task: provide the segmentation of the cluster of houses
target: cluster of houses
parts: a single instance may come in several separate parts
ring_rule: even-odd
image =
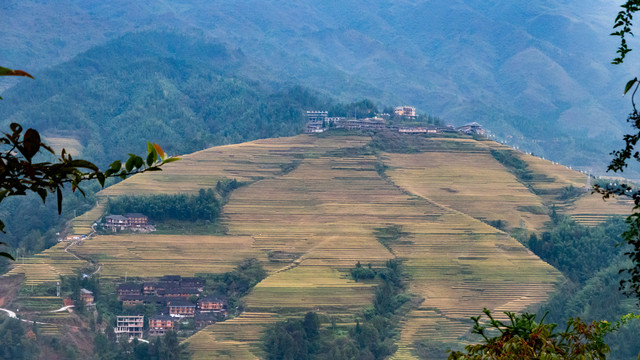
[[[227,304],[225,299],[213,297],[201,297],[205,281],[196,277],[183,277],[175,275],[166,275],[156,282],[134,283],[124,283],[117,286],[118,300],[122,301],[123,307],[133,307],[137,305],[155,304],[159,310],[157,314],[148,319],[148,336],[158,336],[163,335],[169,330],[175,330],[181,318],[193,318],[196,329],[210,325],[227,316]],[[114,330],[117,335],[127,334],[131,337],[142,338],[144,330],[144,316],[139,314],[134,316],[118,316],[116,326]]]
[[[148,217],[146,215],[138,213],[129,213],[124,215],[111,215],[105,216],[103,224],[102,224],[104,228],[113,232],[125,230],[142,231],[149,231],[151,226],[148,221]]]
[[[405,134],[432,134],[455,133],[462,133],[472,135],[476,134],[480,135],[484,135],[484,130],[481,125],[475,122],[459,127],[455,127],[450,125],[444,126],[407,126],[403,127],[391,126],[386,121],[390,119],[390,114],[383,114],[368,118],[364,118],[328,117],[328,111],[306,111],[307,121],[306,133],[321,133],[330,128],[342,128],[350,130],[378,130],[387,129]],[[417,118],[415,107],[409,106],[399,106],[394,109],[394,117],[406,120],[414,120]]]

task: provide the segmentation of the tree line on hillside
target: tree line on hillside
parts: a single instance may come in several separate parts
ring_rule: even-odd
[[[215,221],[219,215],[225,200],[229,193],[241,185],[234,179],[232,180],[221,180],[217,182],[216,190],[210,189],[200,189],[197,195],[183,194],[161,194],[138,196],[122,196],[108,201],[108,206],[110,214],[141,213],[147,216],[154,221],[163,221],[171,219],[185,221],[195,221],[200,220],[211,221]]]
[[[634,300],[627,297],[618,290],[621,277],[619,270],[627,266],[629,261],[624,255],[629,246],[623,245],[621,235],[628,227],[623,218],[613,217],[606,222],[593,227],[583,226],[566,216],[553,213],[551,228],[539,235],[531,234],[528,240],[528,247],[544,260],[562,272],[567,281],[560,285],[538,312],[540,318],[548,311],[547,321],[562,324],[570,318],[579,318],[588,323],[592,321],[606,320],[613,322],[623,315],[637,311]],[[612,351],[608,359],[617,360],[636,358],[640,352],[640,342],[628,340],[635,338],[640,331],[640,320],[631,321],[619,330],[607,336],[606,341]]]
[[[400,261],[391,259],[387,262],[386,267],[379,269],[368,268],[375,274],[373,278],[380,283],[376,288],[372,304],[363,310],[356,320],[356,325],[344,330],[338,326],[325,316],[310,311],[302,318],[291,318],[277,323],[267,329],[263,338],[264,349],[266,354],[266,359],[273,360],[279,359],[294,360],[329,359],[336,360],[359,359],[384,359],[396,351],[393,338],[397,335],[398,314],[403,306],[411,299],[405,292],[404,277]],[[351,274],[358,274],[356,269],[363,268],[358,264]],[[331,322],[331,326],[321,327],[322,323]],[[370,276],[365,277],[371,280]]]

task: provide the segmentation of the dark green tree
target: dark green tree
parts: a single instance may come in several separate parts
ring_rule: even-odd
[[[119,177],[123,179],[131,175],[147,171],[158,171],[162,165],[178,160],[174,157],[167,157],[157,144],[148,143],[148,153],[145,159],[134,154],[129,154],[129,158],[125,162],[115,161],[103,172],[92,162],[82,159],[75,159],[63,149],[56,160],[49,161],[48,158],[57,156],[52,148],[43,142],[38,131],[34,129],[24,130],[20,124],[12,123],[9,132],[0,137],[0,202],[8,197],[24,195],[28,193],[35,193],[45,202],[49,194],[55,193],[58,207],[58,214],[62,211],[63,190],[66,186],[70,186],[74,192],[78,191],[84,195],[80,184],[90,180],[97,180],[101,186],[105,185],[106,179],[110,177]],[[0,76],[21,76],[33,78],[31,75],[21,70],[13,70],[0,66]],[[13,259],[9,253],[0,251],[0,256]],[[5,224],[0,219],[0,231],[4,231]]]

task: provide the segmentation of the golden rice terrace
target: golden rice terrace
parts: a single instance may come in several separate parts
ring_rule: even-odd
[[[425,299],[402,320],[395,359],[411,359],[413,343],[424,338],[443,342],[456,341],[470,330],[469,316],[480,314],[484,306],[494,311],[519,311],[544,301],[562,275],[504,232],[518,227],[538,232],[545,228],[551,206],[592,223],[603,220],[589,215],[592,199],[588,193],[570,201],[560,199],[561,190],[569,186],[584,188],[587,176],[541,159],[524,155],[493,142],[462,138],[435,138],[413,137],[411,151],[403,151],[401,146],[376,146],[385,141],[402,141],[402,137],[372,139],[366,136],[304,135],[217,147],[183,156],[183,160],[166,166],[162,172],[138,175],[101,192],[102,197],[136,194],[196,192],[201,188],[214,187],[219,179],[231,178],[250,183],[234,191],[222,213],[226,235],[158,235],[154,234],[98,236],[74,247],[74,253],[100,264],[102,277],[159,276],[168,270],[186,276],[198,273],[228,271],[246,257],[258,258],[270,274],[245,298],[247,311],[238,318],[212,325],[187,340],[195,359],[219,358],[240,359],[261,357],[259,340],[265,326],[288,316],[296,316],[311,310],[330,314],[339,323],[353,323],[353,315],[371,302],[374,285],[353,281],[346,270],[358,262],[380,266],[393,257],[402,259],[411,277],[410,292]],[[15,266],[11,273],[24,273],[29,284],[54,281],[58,274],[70,274],[83,263],[59,245]],[[524,180],[496,158],[496,151],[505,156],[516,156],[527,164],[531,175]],[[630,211],[628,203],[600,203],[597,213],[624,214]],[[377,237],[381,228],[401,228],[402,238],[382,244]],[[101,215],[101,207],[75,223],[79,231]],[[286,255],[274,262],[273,253]]]

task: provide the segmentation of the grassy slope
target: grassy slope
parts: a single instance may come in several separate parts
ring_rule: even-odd
[[[163,172],[140,175],[106,189],[100,195],[104,197],[135,193],[194,192],[224,177],[253,182],[233,192],[224,210],[224,223],[228,230],[228,236],[191,236],[155,235],[101,236],[87,241],[74,250],[103,264],[103,276],[123,276],[124,272],[156,277],[164,272],[168,263],[178,264],[183,274],[224,271],[244,257],[255,256],[262,260],[271,274],[246,298],[247,312],[238,319],[209,327],[188,340],[195,357],[247,358],[259,354],[258,341],[263,327],[281,317],[319,310],[334,316],[338,323],[353,322],[352,314],[371,301],[371,285],[353,282],[344,271],[357,261],[379,265],[391,257],[403,258],[412,277],[410,290],[426,299],[402,322],[398,358],[410,358],[413,342],[425,338],[440,341],[455,341],[469,330],[468,317],[479,313],[483,309],[521,311],[527,306],[544,301],[560,276],[557,271],[533,255],[507,234],[480,221],[499,210],[499,218],[540,230],[547,215],[532,214],[520,207],[545,206],[557,197],[551,191],[539,197],[519,181],[490,156],[488,149],[499,144],[469,140],[435,140],[430,152],[413,154],[381,154],[379,158],[364,149],[369,137],[343,136],[319,137],[302,135],[296,137],[260,140],[247,143],[213,148],[184,156],[183,160],[166,167]],[[11,273],[25,272],[31,284],[54,279],[53,268],[58,273],[68,273],[82,264],[57,246],[17,267]],[[536,186],[551,188],[549,179],[554,178],[560,189],[568,183],[579,183],[581,177],[567,170],[557,171],[554,164],[541,162],[531,166],[546,181]],[[386,248],[376,240],[375,229],[391,225],[399,225],[406,237]],[[268,261],[268,254],[275,251],[288,254],[294,261]],[[463,186],[458,182],[462,174],[478,187]],[[466,153],[457,151],[458,146],[446,142],[465,142]],[[388,166],[385,177],[379,176],[380,160]],[[443,186],[456,187],[457,192],[440,190]],[[195,251],[200,260],[192,261]]]

